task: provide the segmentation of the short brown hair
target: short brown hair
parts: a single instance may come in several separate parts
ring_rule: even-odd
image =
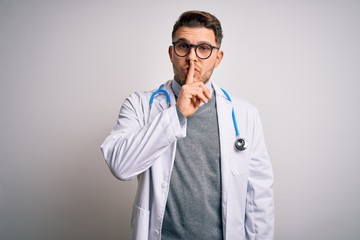
[[[181,14],[179,18],[175,23],[173,27],[172,36],[173,39],[175,35],[177,30],[181,27],[204,27],[213,30],[215,36],[215,40],[218,45],[219,46],[220,46],[222,41],[223,35],[220,21],[213,15],[207,12],[193,10],[195,11],[188,11]]]

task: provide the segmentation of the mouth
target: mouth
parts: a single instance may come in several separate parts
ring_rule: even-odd
[[[199,74],[200,73],[200,69],[195,67],[194,72],[194,73],[198,73]],[[189,70],[189,67],[186,67],[182,70],[187,74]]]

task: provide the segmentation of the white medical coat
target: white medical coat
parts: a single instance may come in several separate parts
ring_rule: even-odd
[[[168,195],[170,179],[175,155],[177,140],[186,136],[186,121],[181,125],[178,118],[170,79],[163,87],[171,96],[171,107],[168,106],[164,95],[157,95],[149,112],[149,100],[152,92],[133,93],[125,101],[120,111],[116,126],[105,140],[101,147],[105,159],[114,176],[121,180],[129,180],[138,177],[138,188],[134,204],[131,225],[131,239],[138,240],[156,240],[161,239],[161,228]],[[216,84],[212,83],[215,91],[220,137],[221,161],[221,182],[223,235],[225,240],[237,240],[246,239],[269,240],[274,238],[273,172],[264,140],[262,128],[257,109],[248,103],[231,96],[232,102],[229,101],[221,90]],[[235,132],[232,117],[232,107],[234,107],[240,133],[248,142],[248,148],[244,151],[234,151]]]

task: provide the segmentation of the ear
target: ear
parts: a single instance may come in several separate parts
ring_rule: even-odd
[[[173,46],[170,45],[168,49],[168,51],[169,57],[171,62],[174,62],[172,61],[173,57]]]
[[[219,50],[216,57],[216,62],[215,67],[217,67],[219,65],[223,58],[224,54],[225,53],[221,50]]]

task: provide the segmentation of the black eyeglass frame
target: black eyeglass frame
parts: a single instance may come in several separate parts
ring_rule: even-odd
[[[174,41],[176,42],[172,42],[172,46],[173,44],[175,54],[180,57],[187,57],[191,50],[191,48],[194,48],[197,57],[203,60],[207,59],[212,55],[213,49],[217,49],[219,50],[220,48],[206,43],[202,43],[197,45],[188,43],[184,41]],[[204,45],[209,46],[211,50],[209,56],[205,58],[200,57],[197,52],[197,47]],[[189,48],[188,52],[184,55],[179,55],[176,51],[176,45],[180,43],[183,43],[189,46]]]

